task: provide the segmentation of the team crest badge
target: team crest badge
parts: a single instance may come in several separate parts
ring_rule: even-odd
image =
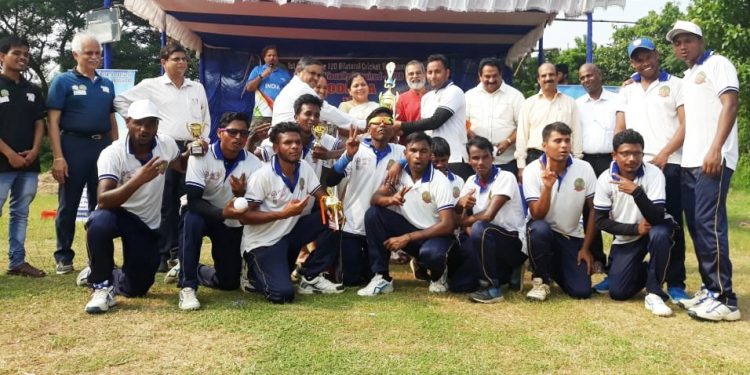
[[[5,89],[1,89],[3,90],[0,90],[0,96],[4,97],[8,97],[9,95],[9,91]]]
[[[453,196],[454,198],[458,198],[460,194],[460,191],[458,187],[453,187]]]
[[[387,164],[387,169],[390,169],[395,162],[395,160],[394,159],[390,159]]]
[[[668,86],[662,86],[659,90],[659,95],[662,97],[668,97],[670,94],[670,87]]]
[[[581,178],[577,178],[574,182],[574,187],[575,191],[579,192],[584,190],[585,186],[585,183],[583,179]]]
[[[426,191],[422,193],[422,200],[426,203],[431,203],[432,201],[430,194],[428,191]]]
[[[273,203],[276,204],[278,203],[277,195],[276,191],[272,191],[270,194],[271,198]]]
[[[78,86],[78,90],[82,91],[86,91],[87,89],[85,85],[83,84],[82,84]]]
[[[706,75],[705,72],[701,71],[700,73],[699,71],[695,78],[694,82],[697,84],[702,84],[704,83],[706,79]]]
[[[299,182],[300,186],[300,190],[303,191],[304,191],[305,187],[305,182],[304,178],[300,178]]]

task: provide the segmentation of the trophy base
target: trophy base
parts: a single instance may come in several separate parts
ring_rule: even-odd
[[[201,143],[197,143],[193,142],[188,146],[189,154],[192,155],[204,155],[205,153]]]

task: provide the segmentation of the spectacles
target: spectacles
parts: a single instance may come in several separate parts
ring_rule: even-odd
[[[228,128],[226,129],[222,129],[223,133],[224,132],[231,137],[237,137],[238,135],[242,138],[248,137],[250,132],[247,130],[245,130]]]
[[[375,126],[385,125],[388,126],[394,125],[394,121],[392,118],[388,117],[376,117],[369,120],[368,125]]]
[[[637,151],[635,152],[617,152],[618,156],[622,157],[623,158],[628,158],[632,157],[635,158],[640,158],[644,156],[644,153],[642,152]]]

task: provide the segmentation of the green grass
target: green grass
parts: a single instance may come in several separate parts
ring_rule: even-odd
[[[201,310],[187,313],[177,310],[177,288],[161,282],[162,273],[147,298],[119,298],[116,310],[100,316],[89,316],[82,311],[90,292],[74,286],[75,275],[54,276],[53,248],[55,243],[53,221],[39,220],[41,209],[54,209],[57,201],[53,195],[39,195],[33,205],[27,243],[28,260],[52,274],[42,280],[0,276],[0,374],[159,373],[209,374],[220,373],[270,373],[274,374],[307,373],[383,374],[422,373],[436,374],[493,373],[642,373],[647,374],[720,373],[750,373],[747,350],[750,335],[748,294],[750,257],[750,193],[731,192],[729,202],[731,229],[730,234],[735,286],[745,318],[737,323],[704,323],[694,321],[678,308],[672,318],[656,318],[644,309],[641,297],[618,303],[600,295],[584,301],[570,300],[554,287],[552,299],[545,303],[527,302],[522,294],[506,293],[505,301],[492,305],[471,304],[463,294],[430,295],[426,284],[414,281],[404,267],[396,268],[396,292],[375,298],[359,298],[353,288],[337,296],[299,296],[293,304],[280,306],[269,304],[258,295],[200,289]],[[687,261],[689,290],[695,291],[699,284],[694,253],[689,247]],[[79,224],[75,245],[77,270],[84,266],[86,259],[83,229]],[[2,245],[6,246],[7,218],[0,222]],[[8,262],[4,251],[0,261]]]

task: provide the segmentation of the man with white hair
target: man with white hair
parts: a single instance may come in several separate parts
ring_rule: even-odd
[[[51,83],[47,99],[48,117],[48,131],[53,155],[52,172],[54,178],[59,183],[57,216],[55,223],[57,246],[54,254],[57,274],[66,274],[73,271],[73,259],[75,255],[72,246],[75,230],[75,220],[83,189],[87,185],[89,209],[92,212],[97,201],[97,159],[101,151],[118,137],[113,105],[114,93],[114,86],[111,81],[98,75],[96,71],[101,62],[102,50],[100,43],[90,34],[79,32],[74,37],[71,43],[73,57],[77,64],[73,70],[57,75]]]
[[[415,121],[420,119],[421,103],[421,99],[427,90],[426,86],[425,69],[424,65],[420,62],[416,60],[410,60],[405,67],[405,77],[409,90],[399,95],[394,112],[396,116],[396,120],[403,121]]]

